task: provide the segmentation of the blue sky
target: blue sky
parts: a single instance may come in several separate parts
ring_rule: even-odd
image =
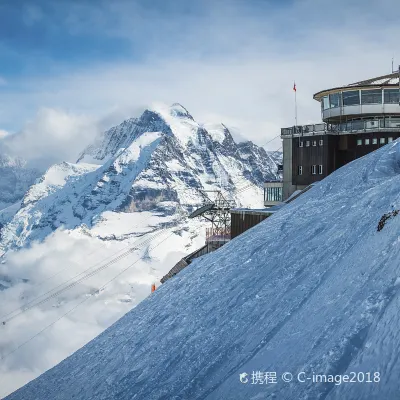
[[[313,93],[322,89],[390,72],[391,57],[395,56],[396,65],[400,60],[400,55],[395,53],[398,46],[397,0],[338,0],[331,2],[320,0],[272,0],[132,1],[118,0],[112,1],[38,0],[34,1],[0,0],[0,131],[14,132],[29,129],[35,134],[37,129],[51,133],[57,113],[65,126],[71,120],[71,129],[66,130],[72,139],[82,137],[78,122],[82,120],[85,127],[91,120],[99,129],[117,123],[122,119],[137,114],[154,101],[169,103],[180,102],[200,121],[222,122],[241,131],[243,136],[261,144],[278,134],[280,127],[293,125],[293,79],[297,84],[299,119],[301,123],[319,122],[319,107],[312,98]],[[71,142],[71,151],[76,151],[78,145]],[[43,127],[47,117],[52,121]],[[279,146],[278,140],[270,146]]]
[[[0,55],[1,68],[3,77],[12,81],[28,74],[41,75],[56,73],[59,68],[77,68],[88,67],[93,64],[123,61],[139,63],[156,51],[166,55],[178,55],[184,52],[190,55],[192,49],[197,56],[209,56],[214,53],[225,52],[218,42],[198,40],[194,34],[202,24],[204,33],[217,22],[223,12],[230,13],[236,6],[246,13],[248,18],[260,18],[259,12],[265,16],[287,7],[291,2],[286,0],[270,1],[252,0],[248,2],[229,1],[221,2],[216,5],[208,0],[188,2],[184,0],[166,1],[84,1],[69,0],[49,1],[45,0],[27,1],[16,0],[0,2],[0,33],[2,51]],[[188,32],[191,37],[191,43],[182,39]],[[212,15],[217,10],[220,15]]]

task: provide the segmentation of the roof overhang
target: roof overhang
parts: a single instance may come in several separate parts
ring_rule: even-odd
[[[386,88],[391,89],[389,88],[395,89],[400,88],[398,84],[383,84],[377,85],[379,84],[375,85],[353,86],[344,86],[323,90],[319,92],[318,92],[313,95],[313,99],[317,101],[321,101],[321,98],[329,94],[333,94],[338,92],[347,91],[358,90],[379,89]]]
[[[347,85],[324,90],[321,91],[314,94],[313,97],[315,100],[320,101],[322,97],[331,94],[343,91],[360,90],[364,90],[382,88],[399,88],[400,71],[392,72],[392,73],[369,79],[357,82]]]

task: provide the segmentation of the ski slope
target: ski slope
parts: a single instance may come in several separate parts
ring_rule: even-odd
[[[340,169],[271,217],[217,251],[196,261],[91,342],[54,368],[11,395],[7,399],[169,399],[257,400],[262,399],[386,399],[398,399],[400,390],[398,354],[400,350],[400,215],[389,219],[379,233],[377,227],[382,215],[400,207],[400,142],[396,141]],[[306,377],[315,374],[341,374],[360,371],[380,373],[380,383],[341,383],[283,382],[281,376],[286,370],[295,376],[303,370]],[[240,383],[239,374],[273,370],[277,375],[276,383],[262,384]]]

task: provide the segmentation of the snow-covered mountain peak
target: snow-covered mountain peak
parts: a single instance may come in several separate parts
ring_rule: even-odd
[[[62,226],[73,230],[83,224],[90,227],[102,212],[127,212],[149,210],[157,206],[165,214],[171,213],[171,203],[189,211],[201,201],[200,190],[222,188],[241,206],[261,207],[263,202],[262,187],[265,180],[276,176],[276,166],[264,150],[255,145],[236,144],[229,131],[223,124],[199,125],[181,104],[170,106],[159,105],[152,110],[147,110],[138,118],[132,118],[107,131],[82,153],[77,164],[61,163],[50,167],[38,182],[30,188],[22,201],[22,207],[10,222],[2,228],[0,247],[3,251],[27,245],[31,240],[41,240],[53,230]],[[250,185],[243,193],[238,189]]]
[[[199,124],[194,119],[185,107],[178,103],[174,103],[171,107],[160,103],[155,103],[152,108],[153,112],[157,114],[165,123],[169,128],[169,133],[175,136],[180,141],[183,146],[186,146],[190,143],[195,143],[197,140],[197,132],[199,128]]]
[[[175,103],[170,106],[170,114],[173,116],[194,120],[194,119],[187,109],[179,103]]]

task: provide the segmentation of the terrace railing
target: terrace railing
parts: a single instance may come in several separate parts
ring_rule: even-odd
[[[295,126],[281,129],[281,137],[290,136],[305,136],[327,134],[354,133],[372,131],[400,131],[400,118],[392,119],[359,120],[336,124],[323,123],[299,126]]]

